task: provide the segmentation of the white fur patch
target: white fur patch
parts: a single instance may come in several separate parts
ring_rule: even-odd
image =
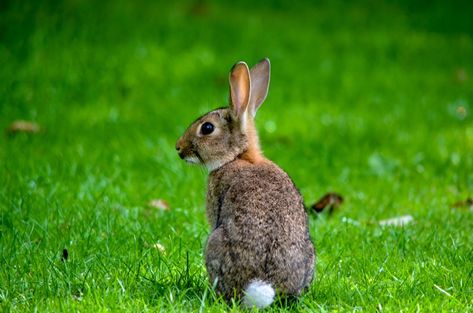
[[[185,161],[189,163],[195,164],[199,164],[200,162],[200,161],[197,157],[191,156],[187,157],[185,157]]]
[[[255,305],[259,310],[268,306],[274,301],[275,293],[274,289],[271,285],[260,280],[253,280],[246,288],[244,292],[244,296],[242,301],[244,306],[251,308]]]
[[[217,160],[215,161],[206,163],[205,165],[207,168],[209,172],[211,172],[219,168],[223,165],[223,162],[219,160]]]

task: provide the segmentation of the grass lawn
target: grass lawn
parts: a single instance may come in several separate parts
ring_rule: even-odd
[[[318,252],[317,275],[309,291],[297,303],[273,305],[268,311],[384,311],[388,312],[439,311],[465,312],[473,310],[473,211],[465,205],[452,209],[452,205],[473,195],[473,4],[456,2],[365,1],[346,4],[328,1],[312,5],[310,1],[269,3],[204,1],[189,2],[99,1],[2,1],[0,5],[0,265],[0,311],[114,312],[119,311],[239,311],[238,303],[226,304],[209,287],[201,253],[209,230],[205,217],[206,171],[182,162],[173,148],[176,140],[197,115],[226,104],[228,95],[227,76],[231,65],[241,59],[252,65],[265,55],[272,60],[272,75],[269,96],[256,118],[265,154],[289,173],[309,204],[328,191],[338,191],[346,201],[332,216],[310,214],[311,234]],[[16,120],[34,121],[42,128],[39,133],[2,134]],[[378,221],[408,214],[415,220],[404,227],[380,226]],[[164,199],[170,206],[165,210],[148,205],[154,199]]]

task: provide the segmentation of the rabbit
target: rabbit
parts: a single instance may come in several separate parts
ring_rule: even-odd
[[[209,171],[206,205],[206,213],[211,229],[205,248],[205,262],[210,281],[215,287],[218,294],[229,300],[235,297],[246,307],[265,308],[273,302],[276,294],[286,297],[296,297],[309,287],[314,275],[315,257],[315,249],[309,235],[308,218],[301,195],[289,176],[274,163],[263,156],[254,122],[255,114],[267,96],[270,78],[270,61],[266,57],[250,70],[245,62],[239,62],[234,65],[229,75],[230,91],[230,106],[214,110],[200,117],[192,123],[176,143],[176,149],[181,159],[191,163],[204,165]]]

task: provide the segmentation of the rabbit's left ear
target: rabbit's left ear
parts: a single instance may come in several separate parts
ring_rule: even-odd
[[[251,95],[249,103],[250,112],[252,117],[256,116],[256,112],[266,98],[268,93],[270,77],[270,62],[268,58],[265,58],[258,63],[250,70],[251,84]]]
[[[230,90],[230,100],[234,115],[239,119],[244,123],[248,109],[249,103],[251,86],[249,69],[246,63],[240,61],[234,65],[231,71],[229,76]]]

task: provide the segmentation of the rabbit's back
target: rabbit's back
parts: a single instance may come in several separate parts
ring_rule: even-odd
[[[306,214],[302,197],[287,174],[269,160],[258,164],[251,164],[243,160],[236,160],[213,172],[209,178],[207,213],[214,230],[219,236],[219,245],[212,245],[213,233],[210,237],[207,249],[207,266],[211,258],[214,262],[215,268],[208,268],[209,272],[219,269],[215,276],[225,276],[226,286],[219,286],[226,293],[232,292],[233,289],[240,290],[252,279],[259,279],[269,282],[284,293],[296,295],[310,283],[313,274],[314,250],[309,237]]]

